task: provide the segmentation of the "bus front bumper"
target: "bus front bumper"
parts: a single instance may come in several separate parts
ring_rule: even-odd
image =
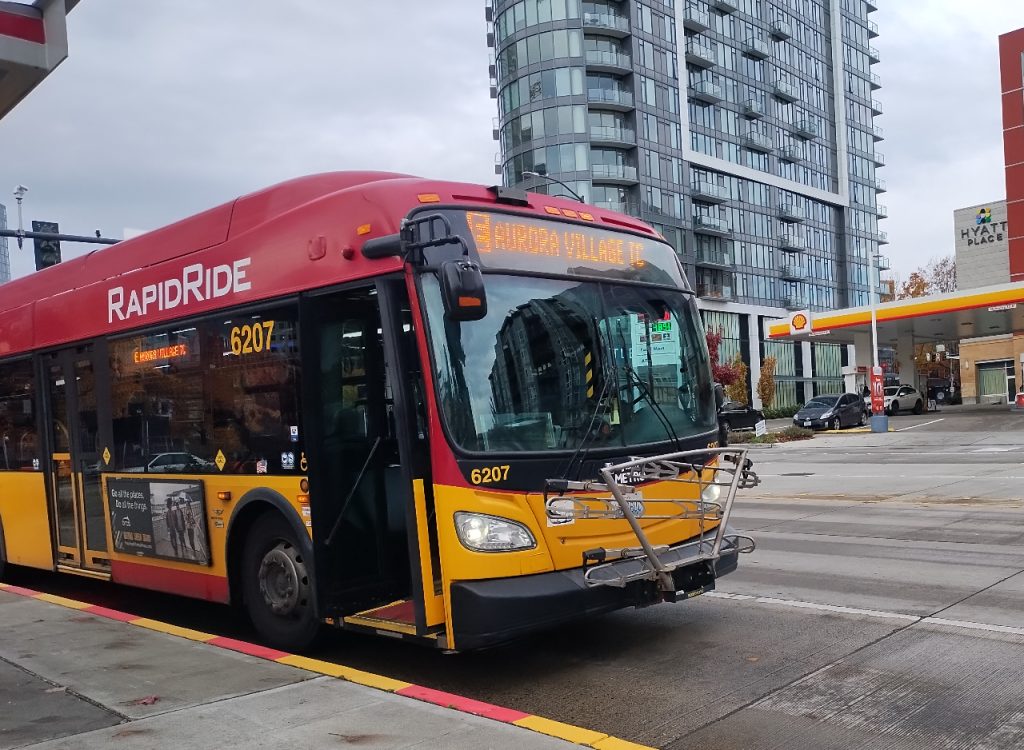
[[[451,585],[451,597],[454,649],[461,651],[485,648],[564,623],[630,606],[643,607],[663,601],[651,581],[633,581],[624,586],[586,586],[583,567],[566,570],[511,578],[456,582]],[[739,556],[728,542],[724,542],[721,556],[714,566],[706,559],[678,568],[671,573],[680,600],[714,589],[714,580],[737,569]],[[726,538],[737,532],[727,526],[725,533]],[[715,534],[714,530],[705,535],[705,540],[712,541]]]

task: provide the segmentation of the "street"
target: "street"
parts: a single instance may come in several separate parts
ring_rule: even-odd
[[[447,655],[394,641],[332,632],[317,657],[605,732],[639,743],[667,748],[1017,748],[1024,745],[1024,687],[1018,675],[1024,656],[1024,533],[1019,492],[1024,436],[1019,417],[1003,411],[947,413],[938,423],[921,416],[896,418],[918,428],[878,435],[859,433],[817,436],[814,440],[751,449],[762,484],[739,501],[732,522],[758,540],[758,550],[742,559],[738,571],[719,580],[718,591],[688,602],[626,611],[548,632],[490,652]],[[13,582],[119,607],[177,624],[244,638],[255,636],[227,609],[131,589],[18,570]]]

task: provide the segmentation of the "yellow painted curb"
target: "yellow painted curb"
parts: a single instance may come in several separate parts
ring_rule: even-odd
[[[609,736],[604,739],[592,744],[592,747],[598,750],[654,750],[650,747],[634,743],[614,737]]]
[[[598,742],[610,737],[606,734],[582,728],[537,716],[528,716],[513,722],[514,725],[579,744],[594,746]]]
[[[34,597],[35,599],[58,605],[77,610],[83,610],[92,606],[92,605],[63,597],[45,593],[37,593]]]
[[[217,637],[211,634],[154,620],[147,618],[138,618],[130,622],[130,624],[175,636],[199,642],[207,642]]]
[[[358,684],[379,689],[390,692],[395,692],[413,685],[407,682],[324,661],[296,655],[290,655],[274,660],[275,662],[342,679]]]

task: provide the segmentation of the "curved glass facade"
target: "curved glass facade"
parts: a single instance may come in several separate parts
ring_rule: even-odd
[[[544,0],[494,0],[495,91],[498,101],[501,171],[506,184],[562,195],[563,187],[522,172],[539,172],[564,182],[590,202],[637,216],[658,228],[679,253],[706,310],[745,309],[744,315],[780,317],[786,309],[832,309],[869,302],[869,272],[885,238],[877,223],[884,211],[875,197],[886,188],[876,172],[884,161],[875,149],[883,134],[873,123],[882,108],[873,95],[881,83],[871,67],[880,60],[872,42],[879,29],[868,17],[875,4],[862,0]],[[826,359],[805,354],[796,357],[786,377],[808,378],[800,364],[828,369],[827,380],[835,380],[834,355]]]

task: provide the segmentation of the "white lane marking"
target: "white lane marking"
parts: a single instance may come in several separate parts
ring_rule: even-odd
[[[934,420],[923,423],[916,424],[901,428],[895,429],[894,428],[894,432],[906,431],[907,430],[914,429],[918,427],[925,426],[939,422],[943,421],[946,418],[939,418]]]
[[[984,447],[971,450],[974,453],[987,453],[1004,452],[1008,452],[1017,449],[1015,448]]]
[[[968,621],[950,620],[941,618],[928,617],[921,620],[925,623],[935,624],[983,631],[1005,633],[1024,635],[1024,628],[1008,626],[979,623]]]
[[[751,601],[762,604],[768,604],[820,611],[908,621],[914,623],[923,623],[990,632],[1024,635],[1024,628],[967,621],[953,620],[929,616],[925,617],[903,613],[864,609],[794,600],[731,593],[719,591],[711,591],[704,595],[714,598],[744,601]]]

